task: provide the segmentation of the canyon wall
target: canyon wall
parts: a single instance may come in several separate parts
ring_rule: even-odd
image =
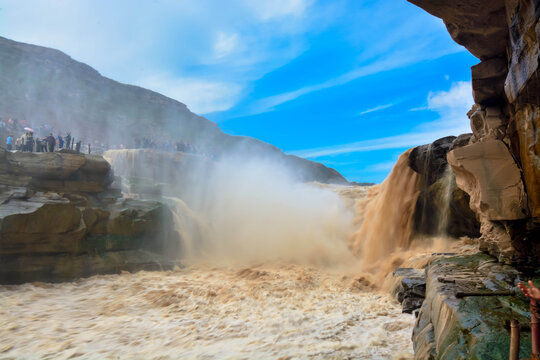
[[[524,265],[537,264],[540,254],[540,149],[538,128],[540,124],[540,84],[538,80],[539,65],[540,13],[540,0],[408,0],[443,20],[452,38],[481,60],[479,64],[472,67],[472,85],[475,104],[468,114],[473,134],[464,146],[448,151],[447,158],[455,173],[457,186],[470,196],[470,205],[480,222],[480,248],[497,257],[501,262]]]

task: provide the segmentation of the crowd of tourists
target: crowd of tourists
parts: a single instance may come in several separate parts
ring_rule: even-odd
[[[25,152],[53,152],[57,149],[71,149],[80,152],[81,146],[81,141],[76,142],[69,132],[63,138],[60,134],[56,137],[51,133],[47,136],[40,139],[39,137],[34,138],[34,132],[29,130],[24,133],[21,137],[16,138],[11,134],[8,135],[6,141],[6,149],[10,151],[15,150]]]
[[[155,149],[164,151],[175,152],[173,151],[181,152],[197,154],[203,154],[198,147],[188,142],[180,141],[176,141],[162,140],[160,141],[149,138],[135,138],[135,149]]]

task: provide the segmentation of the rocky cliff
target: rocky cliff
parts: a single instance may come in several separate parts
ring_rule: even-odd
[[[109,188],[112,178],[109,165],[101,156],[70,153],[11,153],[0,148],[0,283],[20,283],[30,281],[62,281],[95,274],[110,273],[128,270],[172,268],[180,253],[180,236],[175,230],[172,211],[160,202],[125,199],[119,192]]]
[[[344,184],[348,182],[337,171],[308,160],[285,154],[274,146],[252,138],[224,134],[215,123],[193,113],[182,103],[159,94],[139,87],[122,84],[102,76],[96,70],[85,64],[76,61],[58,50],[16,42],[0,37],[0,118],[16,118],[27,121],[28,125],[35,127],[47,125],[57,132],[71,131],[76,138],[93,143],[97,141],[106,147],[122,145],[126,148],[135,148],[136,138],[166,139],[170,142],[182,141],[196,146],[201,152],[217,155],[235,153],[275,160],[297,173],[300,180]]]
[[[529,321],[526,298],[518,296],[517,282],[538,277],[538,267],[540,256],[540,150],[539,134],[540,86],[539,79],[540,0],[408,0],[444,21],[452,38],[480,59],[480,63],[472,67],[472,85],[475,104],[468,114],[473,135],[447,150],[446,158],[456,175],[456,184],[469,198],[469,204],[480,224],[480,250],[493,255],[451,256],[434,261],[426,270],[426,295],[414,332],[413,340],[416,359],[504,359],[508,357],[510,335],[503,322],[514,318],[526,325]],[[522,336],[521,358],[531,353],[529,333]]]
[[[408,0],[443,20],[452,38],[481,60],[479,64],[472,67],[473,96],[476,103],[469,113],[473,135],[467,145],[449,152],[447,158],[457,175],[456,184],[470,196],[470,204],[481,223],[481,248],[497,257],[500,261],[517,264],[538,263],[540,255],[540,146],[538,129],[540,124],[540,84],[538,80],[539,65],[540,13],[540,2],[536,0],[510,0],[474,1]]]

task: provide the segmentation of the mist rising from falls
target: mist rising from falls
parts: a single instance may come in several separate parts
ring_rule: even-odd
[[[159,200],[168,202],[175,211],[176,222],[183,239],[183,258],[191,260],[198,259],[239,264],[277,259],[319,265],[345,265],[384,277],[408,257],[431,248],[425,241],[418,250],[413,243],[413,217],[420,189],[421,177],[408,164],[410,150],[401,155],[388,178],[382,184],[371,188],[368,195],[356,196],[356,220],[347,202],[328,187],[315,186],[293,180],[280,164],[262,159],[247,159],[243,157],[231,157],[214,161],[198,156],[180,153],[166,153],[149,150],[113,150],[105,154],[117,174],[122,176],[130,191],[137,190],[144,197],[155,196]],[[450,170],[441,182],[446,184],[443,198],[447,210],[440,213],[441,218],[435,219],[444,229],[452,188],[453,175]],[[436,246],[432,250],[443,250],[444,246]]]
[[[180,232],[184,240],[184,256],[192,259],[201,257],[215,261],[226,261],[235,263],[264,261],[277,259],[321,265],[335,265],[355,262],[345,240],[354,231],[352,222],[353,212],[337,194],[331,190],[296,181],[279,164],[263,159],[250,159],[234,157],[213,161],[192,155],[134,150],[108,151],[105,156],[111,162],[116,174],[123,176],[130,185],[131,192],[138,184],[141,191],[141,184],[150,179],[158,185],[165,184],[159,192],[159,197],[165,197],[174,207]]]

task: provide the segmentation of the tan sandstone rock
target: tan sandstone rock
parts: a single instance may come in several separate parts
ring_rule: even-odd
[[[527,198],[521,178],[521,173],[505,144],[498,140],[488,140],[483,142],[479,142],[455,149],[449,152],[447,156],[448,161],[456,173],[456,182],[459,187],[470,195],[470,205],[473,211],[489,220],[513,220],[522,219],[528,216]]]
[[[31,176],[50,179],[66,179],[80,169],[86,161],[84,155],[48,153],[38,153],[16,152],[8,155],[8,160],[9,172],[16,175],[20,175]]]
[[[520,145],[520,156],[529,203],[529,207],[531,211],[531,216],[540,222],[540,141],[538,132],[540,128],[540,109],[533,105],[520,105],[517,109],[515,116]]]

